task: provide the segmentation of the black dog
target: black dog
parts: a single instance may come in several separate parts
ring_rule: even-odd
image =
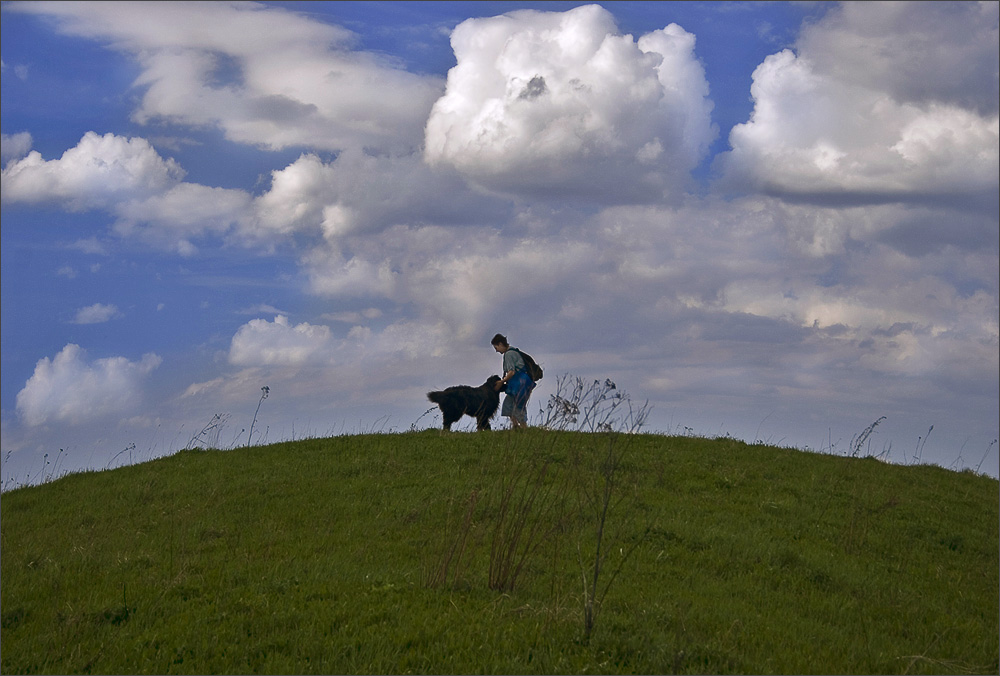
[[[502,380],[499,376],[493,375],[482,385],[478,387],[463,385],[449,387],[442,391],[432,391],[427,394],[428,399],[439,406],[443,415],[443,427],[444,431],[450,431],[452,424],[460,419],[464,415],[475,417],[477,421],[477,430],[491,430],[490,421],[499,406],[499,393],[495,385]]]

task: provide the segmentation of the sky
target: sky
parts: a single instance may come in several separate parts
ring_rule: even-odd
[[[870,455],[899,464],[929,463],[998,476],[1000,209],[998,205],[998,3],[577,2],[4,2],[0,8],[2,166],[1,388],[3,487],[152,459],[190,446],[224,448],[331,435],[433,428],[442,422],[425,393],[456,384],[479,385],[502,367],[489,339],[499,331],[546,369],[528,407],[533,420],[567,383],[612,380],[637,406],[648,405],[647,432],[733,438],[825,453]]]

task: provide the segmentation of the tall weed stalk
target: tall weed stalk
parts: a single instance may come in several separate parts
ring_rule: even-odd
[[[192,437],[185,446],[185,450],[192,450],[199,446],[206,448],[219,448],[218,440],[222,430],[229,421],[230,414],[216,413],[203,429]]]
[[[579,494],[581,514],[591,514],[592,539],[585,550],[585,537],[581,536],[576,544],[582,582],[583,624],[583,640],[588,643],[593,632],[604,600],[628,560],[650,531],[648,524],[641,536],[634,539],[625,547],[626,530],[632,526],[633,511],[625,508],[624,503],[635,494],[629,485],[624,463],[630,438],[617,432],[609,432],[601,435],[603,452],[596,446],[590,460],[597,465],[577,473],[581,481]],[[617,541],[620,556],[609,569],[608,553],[614,551],[613,541]],[[577,459],[577,465],[586,464]]]
[[[247,447],[251,446],[253,431],[260,408],[263,401],[268,398],[269,392],[269,386],[264,386],[260,388],[262,393],[255,411],[248,435]]]
[[[859,457],[864,446],[874,432],[878,425],[886,419],[886,416],[881,416],[866,428],[852,440],[851,447],[851,457]]]
[[[479,500],[479,492],[474,489],[468,497],[462,522],[453,532],[451,528],[445,530],[449,533],[454,533],[455,537],[445,545],[444,549],[428,569],[425,578],[425,585],[430,588],[437,588],[447,583],[450,576],[453,583],[458,583],[461,575],[463,558],[467,549],[470,534],[474,527],[474,516]]]
[[[506,449],[497,495],[496,517],[491,540],[488,577],[488,588],[503,592],[513,591],[518,580],[541,546],[557,532],[565,514],[567,484],[553,469],[551,457],[535,453],[523,454],[515,445]]]
[[[546,429],[561,430],[574,430],[592,432],[613,430],[636,432],[644,425],[651,410],[648,401],[640,407],[634,409],[630,397],[626,392],[619,390],[614,382],[608,379],[589,382],[580,377],[567,375],[557,377],[556,392],[551,395],[542,416],[541,426]]]
[[[633,406],[630,396],[609,379],[586,382],[582,378],[565,375],[557,379],[556,393],[551,395],[543,419],[543,427],[560,430],[573,429],[594,433],[597,441],[592,454],[586,449],[577,449],[573,464],[578,484],[580,514],[591,514],[593,539],[585,554],[583,536],[577,541],[577,551],[583,587],[583,640],[590,641],[604,599],[624,565],[644,538],[635,539],[627,548],[618,547],[622,555],[610,570],[606,568],[612,517],[621,530],[630,525],[628,515],[621,504],[629,495],[624,484],[624,460],[631,437],[643,427],[651,411],[648,401],[640,406]]]

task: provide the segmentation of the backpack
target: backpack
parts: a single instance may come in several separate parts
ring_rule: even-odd
[[[543,375],[543,370],[535,361],[531,356],[519,349],[511,347],[511,349],[519,353],[524,360],[527,372],[532,381],[536,382],[542,379]]]

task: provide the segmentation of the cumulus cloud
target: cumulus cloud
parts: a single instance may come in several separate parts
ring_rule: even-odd
[[[105,304],[97,303],[95,304],[78,310],[72,323],[81,324],[88,324],[103,323],[120,316],[120,312],[116,306],[112,304]]]
[[[272,323],[264,319],[255,319],[240,327],[232,339],[229,354],[229,363],[241,366],[300,366],[311,363],[329,363],[335,344],[329,327],[304,323],[292,326],[286,316],[277,315]]]
[[[22,132],[12,135],[4,134],[0,135],[0,161],[5,164],[12,159],[19,159],[27,155],[32,146],[32,138],[30,133],[26,132]]]
[[[522,323],[534,332],[554,331],[553,341],[569,353],[601,346],[628,354],[671,354],[677,326],[695,327],[708,321],[716,333],[731,325],[732,341],[752,339],[742,325],[749,317],[763,327],[761,336],[777,337],[783,331],[803,342],[812,332],[831,332],[828,342],[862,343],[895,326],[905,326],[922,346],[949,336],[996,344],[996,313],[989,306],[997,282],[995,237],[935,244],[916,262],[893,240],[913,241],[904,235],[925,219],[935,223],[946,213],[890,205],[878,207],[818,208],[766,198],[749,198],[736,201],[694,201],[683,208],[617,207],[589,216],[583,213],[519,214],[527,223],[507,229],[476,230],[435,226],[396,226],[351,242],[349,254],[334,246],[314,248],[302,261],[313,293],[343,300],[357,299],[410,309],[424,324],[450,327],[446,340],[453,347],[495,331],[497,321]],[[919,371],[914,360],[902,359],[903,339],[880,340],[884,363],[913,375]],[[685,341],[693,349],[704,342],[697,332]],[[518,320],[518,308],[530,308],[530,319]],[[863,241],[866,255],[853,251]]]
[[[0,174],[3,201],[35,203],[51,201],[61,203],[71,211],[106,207],[124,199],[143,198],[161,192],[182,179],[184,171],[171,159],[164,160],[143,138],[123,138],[110,133],[102,136],[88,131],[76,146],[66,151],[60,159],[45,161],[37,151],[32,151],[23,159],[10,162]]]
[[[501,191],[539,195],[556,193],[618,201],[655,198],[675,191],[701,159],[717,132],[710,122],[711,105],[703,69],[694,54],[695,37],[674,24],[635,40],[619,33],[611,13],[596,4],[561,13],[523,10],[496,17],[467,20],[454,29],[451,40],[457,64],[449,73],[446,92],[435,104],[427,123],[425,156],[430,163],[452,165],[482,186]]]
[[[972,202],[981,209],[995,210],[998,176],[997,60],[997,5],[988,3],[918,3],[848,3],[831,11],[824,19],[805,29],[795,51],[787,49],[770,56],[754,71],[751,92],[755,105],[750,121],[734,127],[729,137],[733,150],[720,158],[727,185],[817,203],[866,204],[902,201],[911,203]]]
[[[821,22],[804,25],[797,43],[799,50],[810,58],[820,70],[836,81],[866,89],[884,91],[897,102],[924,105],[937,103],[974,111],[985,117],[997,113],[1000,91],[997,77],[998,5],[990,2],[880,2],[876,3],[842,3],[831,9]]]
[[[174,3],[50,2],[16,4],[9,9],[52,16],[63,33],[101,40],[136,57],[143,70],[135,84],[144,90],[133,119],[141,123],[160,121],[221,128],[229,140],[274,149],[299,146],[330,150],[366,147],[407,151],[419,146],[428,110],[442,89],[438,78],[412,74],[375,54],[354,50],[355,36],[347,30],[280,8],[254,3]]]
[[[224,236],[231,231],[254,232],[253,197],[245,191],[210,187],[181,181],[185,172],[174,160],[162,158],[145,139],[87,132],[76,146],[64,152],[61,158],[47,161],[34,151],[22,159],[10,162],[2,173],[2,196],[5,203],[56,203],[71,211],[102,209],[117,216],[112,228],[120,235],[139,237],[154,245],[188,255],[196,252],[195,240],[211,235]],[[79,241],[77,248],[89,253],[104,253],[104,247],[93,238]],[[256,241],[255,237],[239,239],[243,242]]]
[[[246,237],[268,237],[296,232],[312,232],[330,241],[342,241],[349,237],[373,234],[398,224],[434,224],[488,226],[499,222],[510,213],[507,201],[475,193],[452,170],[428,168],[418,154],[402,156],[377,156],[349,149],[327,164],[314,154],[306,154],[285,168],[272,172],[270,188],[253,201],[253,223],[246,228]]]
[[[397,286],[397,275],[393,270],[393,262],[385,255],[371,257],[367,254],[358,252],[346,255],[334,247],[317,247],[303,255],[302,262],[308,274],[310,291],[315,294],[341,298],[391,298]]]
[[[161,364],[162,359],[151,352],[135,363],[122,356],[88,361],[84,350],[75,344],[67,344],[53,359],[43,358],[37,362],[34,372],[16,398],[16,409],[26,425],[37,426],[52,422],[79,423],[112,415],[120,415],[135,409],[141,399],[143,379]]]
[[[45,161],[36,151],[2,170],[3,202],[54,203],[71,210],[102,209],[116,216],[112,229],[120,236],[137,238],[155,246],[189,256],[197,253],[200,241],[213,236],[244,246],[271,248],[300,236],[305,247],[312,239],[342,242],[350,236],[364,236],[401,223],[437,223],[481,226],[500,222],[509,212],[508,201],[476,193],[453,170],[428,168],[419,154],[389,156],[349,150],[327,164],[314,154],[305,154],[285,168],[273,171],[269,188],[257,197],[244,190],[217,188],[181,181],[185,171],[172,159],[163,159],[144,139],[86,133],[77,146],[66,151],[61,159]]]
[[[621,245],[592,237],[583,220],[573,223],[571,238],[560,225],[530,220],[525,214],[523,223],[507,223],[507,229],[433,225],[396,225],[382,231],[313,248],[302,259],[312,293],[333,298],[388,302],[389,306],[411,308],[423,323],[452,327],[449,341],[461,342],[471,339],[507,308],[522,305],[542,314],[568,289],[585,284],[593,270],[594,261],[607,255],[600,247]]]
[[[195,240],[212,235],[224,236],[251,220],[252,196],[243,190],[216,188],[185,182],[174,185],[162,192],[139,199],[133,199],[119,203],[113,211],[120,217],[113,227],[119,234],[125,236],[139,236],[150,242],[176,251],[182,255],[191,255],[196,252]]]

